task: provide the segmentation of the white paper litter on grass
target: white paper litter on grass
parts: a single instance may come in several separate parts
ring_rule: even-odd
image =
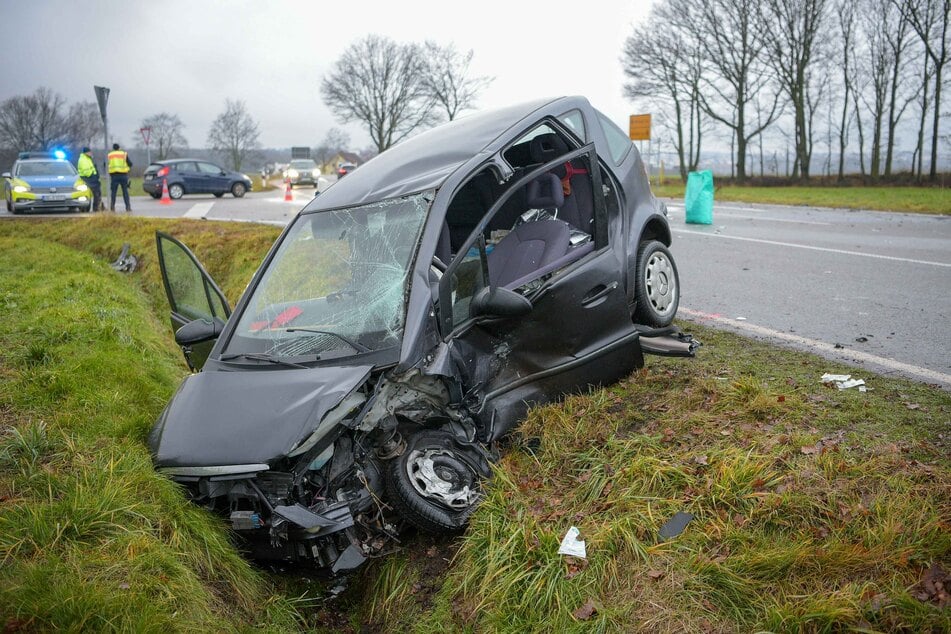
[[[832,374],[826,373],[822,375],[821,380],[822,383],[840,382],[848,381],[851,377],[851,374]]]
[[[580,532],[578,528],[571,526],[559,546],[558,554],[567,555],[582,558],[586,558],[586,550],[584,541],[578,539]]]
[[[864,380],[860,379],[850,379],[845,381],[839,382],[836,383],[837,389],[842,390],[847,389],[859,386],[864,386],[865,384]]]

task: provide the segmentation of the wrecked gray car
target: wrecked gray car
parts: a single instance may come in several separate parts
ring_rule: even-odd
[[[192,500],[226,517],[253,558],[276,560],[310,560],[337,573],[391,548],[405,522],[434,533],[462,529],[479,501],[500,439],[521,420],[530,406],[616,380],[643,366],[643,352],[691,357],[699,343],[670,325],[677,309],[679,287],[665,206],[651,195],[642,160],[624,133],[580,96],[522,104],[458,119],[394,146],[311,200],[277,239],[232,314],[225,297],[185,246],[166,234],[157,234],[159,258],[178,341],[194,374],[186,378],[155,425],[149,440],[156,468],[184,486]]]

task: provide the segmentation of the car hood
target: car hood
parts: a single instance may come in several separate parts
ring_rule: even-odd
[[[78,177],[79,176],[30,176],[28,177],[19,177],[19,179],[28,183],[31,187],[46,188],[72,188]]]
[[[270,463],[286,455],[314,430],[323,416],[366,380],[373,366],[343,366],[293,369],[242,371],[208,371],[187,377],[152,430],[149,442],[156,468],[244,465]]]

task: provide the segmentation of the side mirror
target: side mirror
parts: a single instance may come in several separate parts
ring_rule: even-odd
[[[218,337],[222,331],[223,327],[222,323],[216,319],[208,320],[202,319],[198,319],[187,323],[178,329],[175,334],[175,341],[181,346],[189,346],[207,341],[212,340]]]
[[[493,317],[519,317],[531,313],[532,305],[528,299],[512,290],[499,287],[481,289],[472,299],[470,305],[470,315],[474,317],[480,316]]]
[[[0,177],[9,179],[12,178],[11,173],[9,172],[3,172],[1,176],[0,174]]]

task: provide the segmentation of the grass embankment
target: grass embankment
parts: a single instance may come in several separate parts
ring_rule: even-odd
[[[899,186],[882,187],[858,186],[841,187],[827,186],[743,186],[725,184],[716,188],[715,200],[724,201],[786,205],[798,205],[936,214],[951,214],[951,188]],[[652,185],[655,195],[662,197],[683,198],[685,186],[681,184]]]
[[[5,630],[136,631],[235,631],[261,625],[273,630],[296,630],[298,624],[292,604],[280,595],[233,550],[223,524],[184,500],[175,486],[154,473],[144,441],[148,431],[185,372],[166,325],[135,284],[139,274],[128,278],[107,268],[108,260],[27,234],[57,233],[60,240],[88,243],[113,251],[110,241],[139,241],[133,219],[101,219],[75,223],[0,223],[0,449],[0,624]]]
[[[951,615],[937,584],[951,585],[951,396],[927,386],[862,373],[813,357],[688,325],[705,343],[697,360],[648,359],[648,368],[613,387],[534,410],[500,463],[496,478],[465,536],[445,541],[407,539],[408,549],[370,565],[343,598],[330,606],[316,599],[313,584],[292,576],[276,578],[286,598],[279,598],[228,549],[220,524],[185,504],[175,490],[153,475],[141,441],[183,370],[166,324],[167,309],[154,267],[153,229],[159,226],[189,243],[234,301],[277,232],[271,227],[192,221],[154,221],[108,216],[65,220],[0,222],[0,343],[2,347],[0,405],[5,432],[0,449],[0,612],[42,628],[96,629],[102,623],[136,629],[241,628],[275,618],[274,629],[297,626],[291,607],[308,607],[305,626],[320,629],[403,631],[845,631],[951,631]],[[873,391],[841,391],[818,384],[823,371],[844,371],[865,377]],[[144,264],[141,272],[124,278],[105,268],[126,240]],[[573,524],[587,542],[587,560],[558,556],[558,542]],[[664,543],[657,539],[658,528],[678,510],[694,514],[684,533]],[[95,253],[98,259],[30,239],[34,235]],[[135,285],[151,293],[152,317]],[[270,615],[251,608],[256,604],[272,605]]]

